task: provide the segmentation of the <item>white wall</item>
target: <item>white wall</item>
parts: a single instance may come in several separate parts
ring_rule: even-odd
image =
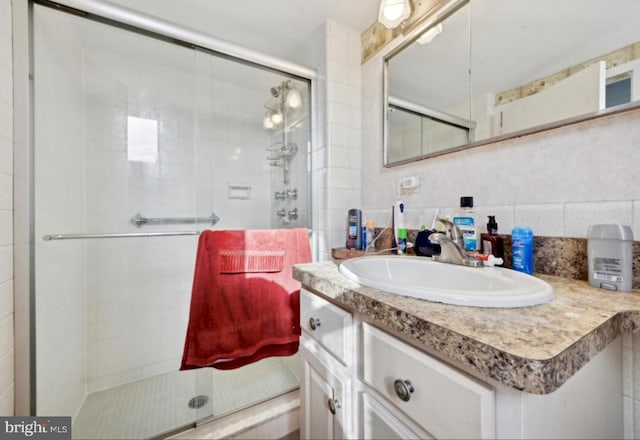
[[[430,224],[434,210],[439,206],[453,211],[458,205],[460,196],[473,196],[481,227],[485,229],[486,215],[495,215],[501,233],[509,233],[514,225],[530,225],[537,235],[564,237],[585,237],[589,224],[613,222],[631,225],[636,239],[640,239],[640,124],[640,109],[625,113],[496,143],[388,169],[382,166],[382,59],[385,53],[380,53],[363,65],[363,114],[363,152],[362,171],[363,209],[367,215],[375,217],[378,226],[388,222],[390,208],[397,195],[397,186],[402,176],[419,176],[421,185],[418,192],[403,198],[407,206],[409,227],[417,228],[422,223]],[[628,335],[623,346],[624,368],[625,437],[637,438],[640,433],[640,344],[637,336]]]
[[[329,20],[313,34],[312,39],[305,44],[304,54],[299,57],[299,62],[316,67],[318,72],[316,128],[312,165],[312,175],[314,228],[316,235],[320,260],[331,259],[331,248],[344,247],[346,240],[347,211],[351,208],[359,208],[361,204],[360,196],[361,146],[361,120],[360,37],[358,33]]]
[[[14,350],[13,313],[14,309],[13,296],[13,103],[12,80],[13,73],[12,52],[12,46],[11,0],[0,0],[0,416],[10,416],[14,414]]]

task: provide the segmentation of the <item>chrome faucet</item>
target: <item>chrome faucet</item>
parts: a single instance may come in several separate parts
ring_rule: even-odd
[[[442,252],[438,255],[433,255],[432,259],[436,261],[473,267],[483,267],[483,261],[467,253],[464,248],[463,236],[458,226],[446,219],[438,218],[438,221],[445,225],[450,236],[437,232],[428,236],[431,243],[440,245]]]

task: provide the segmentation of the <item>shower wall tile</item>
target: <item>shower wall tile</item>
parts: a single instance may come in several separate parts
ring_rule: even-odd
[[[13,244],[13,226],[12,219],[13,213],[10,211],[4,211],[0,210],[0,223],[3,227],[0,230],[0,246],[9,246]]]
[[[0,66],[0,102],[3,102],[7,104],[11,107],[13,106],[13,101],[12,78],[12,72],[5,66]]]
[[[14,378],[14,370],[13,366],[14,358],[14,353],[13,349],[7,351],[4,355],[0,355],[0,395],[6,390],[10,388],[13,384]]]
[[[9,416],[14,414],[14,381],[4,390],[0,390],[0,414]]]
[[[13,315],[10,315],[0,320],[0,356],[3,356],[12,351],[14,342],[13,339],[14,334],[13,331]]]
[[[11,104],[0,100],[0,136],[9,139],[13,139],[13,110]]]
[[[0,246],[0,283],[5,283],[9,282],[13,280],[13,248],[12,244],[7,246]]]
[[[3,210],[11,212],[13,208],[13,177],[8,174],[0,174],[0,210]]]
[[[0,136],[0,174],[7,174],[11,175],[13,172],[13,144],[12,140]]]
[[[0,38],[12,38],[12,13],[11,0],[0,0]]]
[[[91,72],[92,80],[86,91],[90,98],[86,119],[88,146],[86,160],[87,177],[88,223],[102,231],[140,232],[128,220],[137,212],[153,217],[176,217],[209,216],[213,210],[221,219],[215,228],[264,228],[276,223],[273,192],[284,188],[271,186],[284,184],[282,169],[268,166],[266,147],[281,138],[261,128],[264,112],[263,103],[269,96],[268,88],[247,88],[209,78],[208,71],[194,78],[186,78],[187,73],[164,65],[150,73],[120,60],[112,66],[108,75],[99,70]],[[173,237],[160,240],[143,240],[132,242],[108,240],[87,243],[87,327],[88,347],[87,386],[89,392],[176,369],[179,364],[189,312],[190,295],[197,240],[192,237]],[[126,153],[126,116],[129,108],[152,112],[159,121],[159,157],[156,163],[130,162]],[[293,137],[299,148],[291,167],[291,180],[299,179],[297,172],[306,170],[305,140]],[[250,200],[228,198],[229,184],[250,185]],[[180,96],[192,97],[192,84],[199,87],[195,107]],[[138,98],[138,77],[146,77],[143,96]],[[169,225],[153,226],[154,230],[191,229]],[[98,60],[105,54],[89,53],[87,61]],[[308,214],[301,204],[298,211],[303,222]],[[146,102],[144,96],[154,96],[154,103]],[[282,78],[274,76],[274,86]]]
[[[359,58],[360,41],[357,33],[336,23],[328,21],[325,26],[327,68],[325,73],[327,92],[326,98],[327,106],[327,121],[326,134],[330,168],[328,184],[331,194],[329,201],[329,248],[323,250],[330,256],[330,247],[344,247],[346,234],[346,217],[348,208],[360,208],[360,180],[361,160],[351,160],[361,155],[359,137],[361,124],[360,67]]]
[[[0,66],[3,66],[12,70],[12,40],[10,35],[6,33],[2,33],[0,37]],[[2,3],[6,2],[6,0],[3,0]]]
[[[13,314],[14,306],[13,290],[14,284],[12,280],[0,282],[0,319],[3,319]]]

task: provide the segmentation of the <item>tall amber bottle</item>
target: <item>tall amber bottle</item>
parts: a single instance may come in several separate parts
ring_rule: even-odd
[[[488,216],[487,233],[481,233],[481,253],[488,255],[490,254],[498,258],[504,259],[504,239],[497,234],[498,230],[498,224],[496,223],[495,216]]]

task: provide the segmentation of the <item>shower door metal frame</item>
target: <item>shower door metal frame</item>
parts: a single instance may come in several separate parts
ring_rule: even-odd
[[[317,138],[316,117],[317,75],[315,70],[302,65],[245,48],[158,18],[98,0],[30,0],[13,2],[12,11],[13,45],[14,134],[14,329],[15,376],[14,380],[15,416],[34,416],[37,412],[36,389],[35,290],[35,239],[34,213],[35,207],[34,181],[33,66],[33,12],[34,4],[55,8],[94,20],[177,44],[181,44],[212,55],[225,58],[307,82],[309,101],[309,132],[307,145],[308,227],[313,231],[311,172],[311,154]],[[311,234],[314,243],[316,234]]]

